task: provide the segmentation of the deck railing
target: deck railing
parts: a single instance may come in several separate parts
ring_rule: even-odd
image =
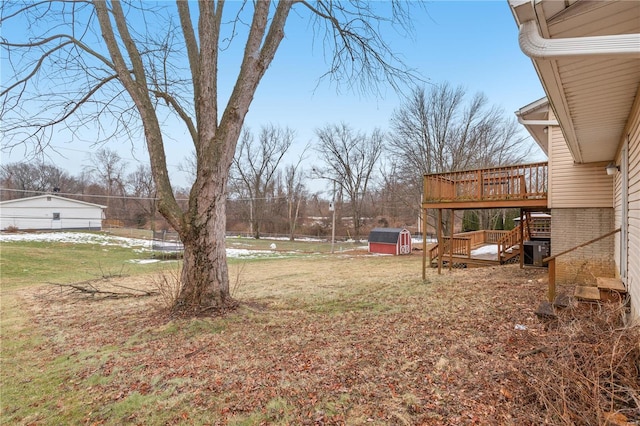
[[[507,200],[530,199],[539,199],[546,198],[547,192],[548,162],[542,162],[529,164],[481,169],[476,170],[424,175],[424,201],[429,202]]]
[[[443,242],[442,246],[438,243],[429,250],[429,261],[430,263],[437,258],[440,253],[444,256],[450,254],[450,248],[452,251],[451,255],[458,256],[462,256],[470,258],[471,254],[471,243],[472,239],[470,237],[460,236],[454,236],[454,238],[448,237],[443,237]]]
[[[508,250],[513,248],[515,245],[521,246],[517,249],[521,252],[522,250],[520,238],[520,229],[523,224],[518,224],[514,229],[505,233],[497,242],[498,246],[498,256],[501,261],[506,255]],[[529,240],[530,237],[527,230],[529,229],[528,224],[525,218],[525,225],[522,234],[523,240]]]
[[[454,237],[459,238],[470,238],[470,244],[472,249],[481,246],[485,241],[485,232],[487,231],[481,230],[476,231],[471,231],[459,233],[454,234]]]
[[[500,248],[500,242],[504,237],[513,231],[495,230],[478,230],[454,234],[453,241],[453,255],[458,256],[471,257],[471,251],[476,248],[488,244],[497,244]],[[451,237],[443,236],[443,245],[440,249],[438,243],[429,250],[429,261],[437,260],[438,253],[442,253],[445,258],[449,253],[449,249],[451,242]]]
[[[484,231],[486,234],[484,244],[498,244],[500,240],[504,238],[505,235],[509,234],[510,231],[504,230],[488,230]]]
[[[506,234],[511,231],[497,230],[479,230],[477,231],[471,231],[459,233],[455,233],[454,237],[467,237],[471,239],[471,247],[474,248],[487,244],[497,244],[500,239]]]

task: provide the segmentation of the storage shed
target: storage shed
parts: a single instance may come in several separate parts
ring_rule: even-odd
[[[374,228],[369,235],[368,241],[369,252],[373,253],[390,254],[395,255],[410,254],[412,249],[410,232],[404,228]]]
[[[56,230],[83,229],[100,230],[102,226],[102,221],[105,217],[104,212],[106,206],[84,202],[55,195],[42,195],[38,196],[11,200],[0,202],[0,231],[9,228],[16,228],[20,230]]]

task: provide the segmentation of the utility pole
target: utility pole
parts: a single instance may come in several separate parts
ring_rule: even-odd
[[[330,207],[330,211],[331,209],[333,213],[332,220],[332,230],[331,247],[331,251],[332,255],[334,253],[335,237],[335,229],[336,211],[335,200],[336,186],[336,182],[337,181],[333,180],[333,190],[332,199]]]

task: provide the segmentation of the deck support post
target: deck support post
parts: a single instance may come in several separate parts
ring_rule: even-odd
[[[452,270],[453,260],[453,252],[454,234],[455,214],[455,210],[451,209],[450,222],[450,236],[449,257],[450,259],[449,264],[449,268],[450,272]]]
[[[525,253],[524,246],[524,228],[523,209],[520,209],[520,217],[519,244],[519,248],[520,254],[519,258],[520,268],[523,269],[524,267],[524,257]]]
[[[443,237],[442,232],[442,209],[438,209],[438,222],[437,227],[438,261],[438,274],[441,274],[442,266],[443,245],[444,245]]]

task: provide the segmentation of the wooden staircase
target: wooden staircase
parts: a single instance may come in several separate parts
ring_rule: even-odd
[[[576,286],[574,293],[574,295],[578,300],[591,302],[610,301],[620,301],[626,294],[626,289],[622,281],[616,278],[598,277],[596,278],[597,284],[596,286]]]
[[[523,241],[530,240],[531,230],[531,217],[529,212],[526,212],[524,220],[520,223],[512,230],[498,241],[498,257],[501,264],[506,263],[510,260],[522,254]],[[523,240],[520,241],[521,229],[522,227],[522,232]]]

